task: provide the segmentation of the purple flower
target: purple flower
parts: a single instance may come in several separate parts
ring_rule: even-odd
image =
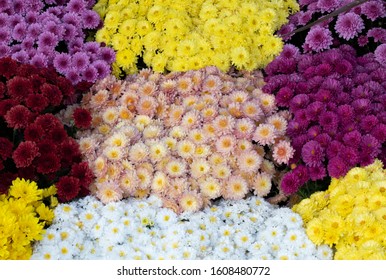
[[[349,168],[345,161],[341,158],[337,156],[329,160],[329,162],[327,168],[330,177],[339,178],[343,176],[348,172]]]
[[[82,0],[70,0],[67,5],[66,8],[67,11],[73,13],[79,13],[86,8],[85,2]]]
[[[83,74],[83,78],[88,82],[95,83],[97,79],[98,75],[98,72],[94,66],[90,65],[84,70]]]
[[[316,71],[317,75],[324,76],[328,76],[332,71],[332,66],[330,64],[326,63],[322,63],[321,65],[317,66],[317,67]]]
[[[110,48],[105,47],[101,47],[99,50],[99,58],[109,64],[113,63],[115,60],[115,52]]]
[[[1,41],[0,43],[0,58],[9,56],[11,52],[11,50],[9,46],[4,44]]]
[[[317,3],[317,7],[323,12],[330,12],[334,10],[339,6],[340,2],[341,1],[333,0],[318,0]]]
[[[23,50],[19,50],[21,51],[15,52],[13,53],[11,57],[15,60],[19,62],[24,64],[28,63],[29,59],[29,56],[27,52]]]
[[[75,26],[70,24],[63,24],[64,31],[63,32],[63,39],[67,41],[71,41],[78,35],[77,30]]]
[[[371,101],[368,99],[363,98],[355,100],[351,104],[354,109],[354,111],[357,115],[362,114],[364,115],[368,113],[371,108]]]
[[[305,39],[305,45],[314,51],[319,52],[326,49],[329,49],[332,44],[333,40],[331,33],[328,29],[317,26],[315,26],[310,29]]]
[[[322,133],[318,135],[313,139],[316,141],[325,149],[327,149],[328,146],[331,141],[331,137],[326,133]]]
[[[345,146],[340,152],[338,156],[345,160],[349,167],[352,167],[356,165],[359,161],[359,156],[356,149],[352,147]]]
[[[326,109],[324,104],[322,102],[318,101],[315,101],[313,102],[307,106],[306,111],[306,113],[309,119],[317,119],[318,116]]]
[[[326,102],[326,103],[330,101],[332,97],[332,95],[330,91],[325,89],[320,89],[315,95],[315,100],[318,101],[322,102]]]
[[[353,148],[358,147],[359,144],[361,140],[361,134],[359,131],[355,130],[353,130],[353,131],[345,133],[342,139],[344,144],[348,146],[355,147]]]
[[[0,42],[8,42],[10,40],[11,36],[9,29],[4,27],[0,27]]]
[[[47,57],[43,54],[37,54],[33,56],[31,60],[31,64],[39,68],[47,67],[48,63],[47,61]]]
[[[371,132],[371,135],[377,139],[380,143],[384,143],[386,140],[386,124],[381,123],[377,125],[376,125]]]
[[[298,14],[298,25],[303,26],[301,25],[305,25],[311,20],[313,13],[312,11],[304,11],[306,12],[300,11]]]
[[[319,117],[319,122],[326,132],[329,132],[334,131],[337,129],[339,122],[338,116],[333,112],[329,111],[325,111],[327,112],[323,112]]]
[[[373,28],[369,30],[367,34],[368,37],[372,37],[375,43],[376,42],[386,43],[386,30],[382,28]]]
[[[326,169],[323,165],[319,165],[321,166],[309,167],[308,168],[309,175],[311,180],[314,181],[322,179],[326,176]]]
[[[340,150],[345,146],[342,143],[336,140],[332,140],[334,141],[331,141],[329,146],[328,147],[326,152],[329,159],[336,157],[339,154]]]
[[[82,17],[83,23],[84,28],[88,29],[92,29],[97,27],[100,23],[100,18],[98,14],[94,11],[90,10],[87,10],[82,13]]]
[[[93,61],[92,66],[94,66],[98,73],[98,80],[101,79],[105,78],[110,72],[110,67],[106,62],[101,60],[98,60],[94,62]]]
[[[82,18],[81,20],[80,16],[75,13],[71,12],[69,12],[64,15],[62,19],[64,23],[72,25],[76,27],[79,27],[81,24]]]
[[[84,71],[89,64],[90,63],[90,59],[87,53],[83,52],[78,52],[74,54],[71,59],[71,63],[72,67],[74,67],[75,70],[80,72]]]
[[[345,60],[342,60],[337,63],[336,62],[335,68],[336,72],[342,75],[347,75],[351,73],[353,69],[353,67],[351,63],[349,61]]]
[[[378,124],[378,119],[376,116],[372,115],[367,115],[360,120],[360,124],[359,125],[363,132],[368,133]]]
[[[309,103],[310,100],[308,95],[306,94],[299,94],[295,96],[294,96],[290,102],[289,106],[293,113],[300,109],[306,108]]]
[[[353,12],[351,12],[344,14],[340,14],[337,19],[335,26],[335,30],[341,38],[346,39],[344,40],[349,40],[357,36],[364,28],[364,23],[361,17]]]
[[[24,22],[20,22],[22,23],[18,23],[13,30],[12,36],[14,40],[21,42],[25,38],[27,31],[27,24]]]
[[[321,165],[324,159],[324,150],[323,148],[317,141],[311,140],[304,145],[302,149],[302,158],[304,162],[305,162],[307,166],[316,166]]]
[[[381,145],[377,139],[373,136],[369,134],[362,136],[361,141],[359,148],[361,150],[361,154],[364,155],[369,155],[373,158],[377,156],[379,154],[381,147]]]
[[[81,81],[81,78],[78,71],[75,69],[72,68],[66,72],[66,75],[65,75],[68,80],[70,80],[73,85],[75,85]]]
[[[382,44],[378,46],[374,53],[375,54],[375,58],[381,65],[386,66],[386,44]]]
[[[309,138],[309,139],[313,139],[321,133],[322,131],[321,127],[317,125],[313,125],[315,126],[310,127],[307,132],[307,134]]]
[[[58,43],[58,37],[53,34],[54,33],[48,32],[47,31],[40,34],[38,38],[38,42],[39,48],[43,49],[52,50],[55,48]]]
[[[71,56],[67,54],[63,53],[59,54],[57,54],[54,59],[53,62],[54,67],[58,70],[57,71],[61,73],[61,74],[65,74],[70,68],[71,62]]]
[[[386,14],[384,6],[381,2],[377,1],[371,1],[367,2],[362,5],[361,6],[362,13],[368,18],[373,21],[374,21],[378,18],[384,17]]]
[[[292,171],[295,176],[297,176],[299,183],[299,185],[302,185],[306,183],[310,178],[307,167],[303,165],[299,165]]]
[[[36,23],[37,19],[38,19],[39,13],[34,11],[30,11],[26,13],[25,19],[26,23],[30,25],[31,24]]]
[[[301,186],[297,176],[292,172],[288,172],[290,173],[286,173],[283,177],[280,186],[285,195],[290,195],[296,193],[300,187]]]
[[[367,36],[363,35],[362,35],[358,37],[358,45],[361,47],[363,47],[368,44],[369,41]]]

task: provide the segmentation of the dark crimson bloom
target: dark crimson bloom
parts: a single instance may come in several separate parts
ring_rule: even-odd
[[[16,179],[18,176],[18,174],[9,172],[3,172],[5,173],[0,173],[0,194],[7,194],[10,186],[12,185],[12,181]]]
[[[41,115],[36,118],[35,123],[36,124],[43,128],[45,132],[49,132],[52,129],[58,127],[62,127],[63,125],[58,118],[51,114],[47,113],[48,114]]]
[[[24,167],[28,167],[37,156],[39,156],[39,150],[35,143],[30,141],[24,141],[26,142],[21,142],[14,152],[13,153],[12,157],[14,161],[17,168]]]
[[[52,141],[57,145],[58,145],[63,142],[68,138],[67,132],[65,130],[63,126],[61,127],[58,126],[50,130],[48,134],[48,138]]]
[[[8,125],[8,127],[16,129],[25,128],[30,122],[33,116],[33,115],[25,106],[21,105],[17,105],[9,110],[8,111],[4,117]]]
[[[92,119],[90,112],[86,109],[82,108],[76,108],[74,111],[73,115],[75,123],[75,126],[79,128],[83,128],[86,129],[90,127]]]
[[[44,95],[40,94],[31,94],[27,96],[26,100],[26,104],[31,110],[39,113],[46,109],[49,104],[49,101]]]
[[[72,176],[64,176],[59,179],[59,180],[55,185],[57,189],[58,198],[60,202],[66,202],[71,200],[75,198],[78,194],[80,190],[80,184],[79,179]]]
[[[0,76],[4,76],[7,79],[9,79],[15,75],[18,69],[18,63],[14,60],[8,57],[6,57],[0,59]]]
[[[60,164],[60,160],[57,155],[56,156],[53,152],[49,152],[49,153],[42,154],[37,160],[37,171],[42,174],[47,174],[55,172],[59,170],[61,166]]]
[[[0,99],[3,98],[5,93],[6,87],[4,83],[0,81]]]
[[[8,94],[10,97],[15,99],[19,101],[23,101],[29,94],[33,94],[33,87],[31,81],[27,78],[17,76],[13,78],[9,80],[8,80],[7,84]]]
[[[59,150],[63,164],[72,164],[75,162],[79,162],[81,158],[81,154],[79,148],[79,144],[74,140],[75,139],[69,138],[67,140],[62,143],[59,147]]]
[[[69,175],[74,177],[78,178],[81,186],[84,187],[88,188],[88,187],[92,182],[94,178],[94,174],[93,173],[86,162],[82,162],[80,163],[76,163],[72,165],[71,171]]]
[[[63,97],[61,92],[59,88],[56,86],[51,84],[45,83],[40,88],[41,93],[47,98],[52,106],[59,106],[61,103]]]
[[[41,126],[33,123],[29,125],[28,125],[24,131],[24,139],[27,141],[39,142],[44,136],[44,131]]]
[[[0,137],[0,158],[2,158],[4,160],[12,156],[13,143],[6,138],[2,137]]]

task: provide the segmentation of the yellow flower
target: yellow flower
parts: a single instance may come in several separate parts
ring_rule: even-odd
[[[36,208],[36,211],[39,216],[39,219],[47,222],[46,224],[50,225],[54,217],[54,212],[50,208],[46,206],[42,203],[41,203],[39,207]]]
[[[249,57],[250,55],[248,51],[245,47],[240,46],[233,49],[232,48],[231,55],[231,60],[234,65],[239,69],[241,69],[246,66],[249,60]]]
[[[42,190],[39,190],[37,185],[36,182],[31,182],[30,180],[26,180],[17,178],[13,181],[9,191],[10,196],[21,199],[26,203],[28,203],[40,200],[42,197]]]

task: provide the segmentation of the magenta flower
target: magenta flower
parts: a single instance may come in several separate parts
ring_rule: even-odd
[[[376,60],[382,65],[386,65],[386,44],[382,44],[378,46],[374,53],[375,57]]]
[[[284,175],[280,185],[281,189],[284,193],[284,194],[289,195],[293,194],[297,192],[301,185],[300,186],[299,178],[293,172],[289,172]]]
[[[324,159],[324,150],[322,146],[316,141],[315,140],[311,140],[304,145],[301,152],[303,161],[305,162],[307,166],[313,167],[315,166],[322,165],[322,163]]]
[[[337,19],[335,26],[335,30],[341,38],[346,39],[344,40],[349,40],[357,36],[364,28],[364,23],[361,17],[358,15],[352,12],[344,14],[340,14]]]
[[[310,30],[307,35],[305,41],[305,45],[310,49],[314,51],[319,52],[324,50],[329,49],[333,42],[333,39],[331,33],[328,29],[317,26],[313,26]]]

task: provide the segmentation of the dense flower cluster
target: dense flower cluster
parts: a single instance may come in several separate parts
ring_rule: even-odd
[[[113,50],[107,47],[102,47],[98,42],[86,42],[86,31],[96,29],[101,23],[99,15],[91,9],[96,0],[74,0],[54,1],[32,0],[20,0],[8,1],[0,1],[0,57],[11,57],[21,63],[29,63],[38,67],[53,67],[71,81],[72,84],[77,84],[82,81],[93,82],[106,76],[110,73],[110,66],[116,57]]]
[[[218,1],[206,0],[184,1],[162,0],[121,0],[115,1],[99,0],[94,8],[103,19],[103,27],[96,34],[96,41],[101,42],[113,47],[116,52],[115,75],[123,72],[130,74],[137,72],[138,59],[141,58],[146,65],[157,72],[197,70],[206,66],[216,66],[226,72],[232,65],[239,69],[252,70],[263,67],[279,54],[282,48],[282,39],[273,34],[286,22],[289,14],[298,10],[298,3],[293,0],[264,1],[258,0],[243,1],[239,0],[222,0]]]
[[[66,78],[59,76],[54,70],[21,64],[9,58],[0,58],[0,193],[6,193],[12,180],[18,177],[36,181],[40,187],[47,187],[57,182],[58,196],[61,201],[68,201],[74,198],[88,193],[88,186],[94,178],[86,162],[82,162],[78,143],[70,137],[63,123],[56,117],[52,113],[61,108],[64,103],[71,103],[76,91]],[[74,114],[75,120],[79,123],[78,119],[81,118],[83,127],[85,117],[78,117],[88,113],[82,110],[83,114]]]
[[[347,4],[352,1],[340,0],[300,0],[299,4],[301,8],[300,12],[290,16],[288,24],[282,26],[278,34],[284,35],[283,38],[289,43],[298,44],[300,41],[305,52],[313,51],[318,52],[338,46],[342,44],[356,45],[357,49],[364,52],[373,51],[378,45],[386,43],[386,31],[385,27],[386,9],[385,2],[381,0],[372,0],[355,7],[348,11],[340,14],[334,18],[330,18],[320,24],[312,26],[310,30],[307,30],[304,38],[303,34],[294,36],[285,36],[286,34],[311,22]]]
[[[309,180],[323,179],[327,175],[338,178],[345,175],[349,169],[358,165],[364,166],[370,164],[377,157],[386,163],[386,93],[386,65],[378,64],[373,53],[357,58],[354,48],[344,45],[337,49],[326,51],[319,54],[299,54],[299,50],[291,45],[286,45],[280,57],[272,62],[266,69],[267,75],[267,83],[264,87],[265,92],[275,94],[278,106],[289,109],[293,116],[288,124],[287,133],[295,150],[292,162],[299,164],[294,170],[286,174],[282,180],[281,187],[288,194],[296,192],[300,186]]]
[[[222,196],[226,199],[242,199],[248,192],[253,191],[260,196],[268,196],[273,185],[272,181],[277,182],[280,176],[279,165],[288,163],[294,152],[285,135],[288,115],[287,111],[277,111],[273,95],[262,93],[261,88],[263,81],[261,72],[247,73],[242,77],[233,77],[223,73],[216,67],[208,67],[197,71],[182,72],[164,75],[145,69],[138,74],[129,76],[124,82],[111,76],[95,84],[89,93],[84,95],[81,105],[92,113],[92,129],[79,132],[77,136],[83,156],[88,162],[97,177],[92,192],[104,202],[116,201],[129,196],[142,197],[154,192],[163,198],[165,206],[173,208],[177,212],[199,210],[212,200]],[[73,115],[74,105],[61,115],[64,121]]]
[[[46,189],[39,189],[36,183],[31,181],[17,178],[12,183],[7,194],[0,195],[0,228],[1,232],[0,239],[0,260],[10,260],[29,259],[32,254],[32,246],[35,241],[41,240],[44,233],[44,228],[50,225],[54,218],[54,208],[58,203],[56,196],[56,188],[52,186]]]
[[[326,192],[319,192],[315,193],[308,199],[303,200],[298,204],[293,207],[293,210],[301,215],[304,220],[307,234],[312,241],[317,245],[326,244],[332,247],[336,250],[334,257],[336,259],[386,259],[385,229],[386,223],[386,170],[382,168],[382,162],[377,159],[374,163],[363,168],[356,167],[350,170],[345,177],[338,179],[333,179],[329,188]]]
[[[240,202],[222,201],[218,204],[197,213],[187,213],[179,216],[169,209],[161,208],[162,202],[159,198],[152,196],[147,199],[130,199],[105,205],[90,196],[78,201],[59,205],[55,210],[55,219],[53,224],[48,228],[42,241],[35,244],[33,259],[111,259],[115,260],[124,259],[150,259],[154,260],[165,259],[241,259],[283,259],[332,259],[332,251],[327,245],[315,246],[306,235],[301,217],[287,208],[278,208],[271,205],[260,198],[252,197]]]

